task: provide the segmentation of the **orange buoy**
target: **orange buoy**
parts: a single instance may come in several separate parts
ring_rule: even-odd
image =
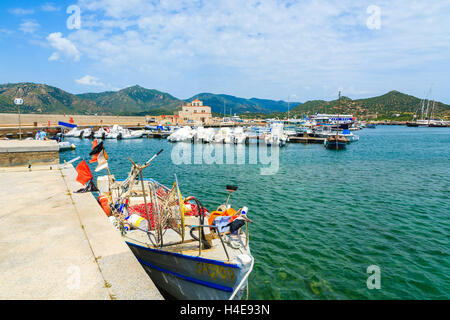
[[[97,199],[104,212],[105,212],[108,217],[111,215],[111,209],[110,209],[108,197],[107,198],[106,194],[101,194]]]

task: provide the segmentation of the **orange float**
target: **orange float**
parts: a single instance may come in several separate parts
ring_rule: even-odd
[[[100,205],[105,213],[108,217],[111,215],[111,209],[110,209],[108,197],[104,194],[101,194],[97,199]]]

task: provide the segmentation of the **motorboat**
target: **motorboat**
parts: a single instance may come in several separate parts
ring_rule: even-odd
[[[172,142],[178,142],[187,141],[191,141],[193,138],[194,133],[191,127],[189,126],[185,126],[176,130],[167,137],[168,140]]]
[[[359,141],[359,136],[354,134],[349,130],[351,129],[344,129],[340,135],[347,139],[350,143],[351,142]]]
[[[76,127],[73,128],[63,135],[66,137],[80,137],[80,136],[82,132],[82,130],[80,130]]]
[[[215,131],[213,128],[206,128],[199,126],[195,131],[194,136],[194,140],[195,142],[206,143],[210,143],[214,141]]]
[[[231,143],[233,137],[232,130],[228,127],[221,127],[216,133],[214,137],[214,142],[217,143]]]
[[[105,139],[107,132],[103,127],[99,128],[94,134],[94,138],[99,139]]]
[[[244,131],[242,127],[239,127],[235,128],[233,133],[234,139],[234,143],[237,144],[243,144],[245,143],[247,138],[247,135]]]
[[[58,142],[59,151],[61,152],[62,151],[72,150],[76,149],[76,146],[72,143],[65,141],[61,141],[63,142]]]
[[[140,130],[136,130],[134,131],[127,129],[123,129],[121,132],[121,139],[135,139],[142,138],[144,131]]]
[[[123,129],[121,126],[117,125],[113,125],[113,127],[111,128],[107,128],[106,130],[107,132],[105,136],[105,139],[119,139],[121,135]]]
[[[346,138],[341,135],[337,134],[333,136],[330,136],[324,140],[324,145],[327,149],[338,150],[346,149],[346,144],[347,146],[348,141]]]
[[[287,140],[288,138],[286,134],[284,132],[284,127],[283,123],[277,122],[275,122],[270,125],[270,131],[269,133],[264,135],[264,139],[265,143],[269,146],[274,145],[282,147],[282,146],[286,145]]]
[[[86,128],[82,130],[81,131],[80,137],[83,138],[91,138],[94,134],[94,130],[93,132],[92,128]]]

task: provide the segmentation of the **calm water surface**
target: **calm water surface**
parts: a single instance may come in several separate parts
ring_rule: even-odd
[[[171,185],[177,173],[183,195],[196,195],[211,211],[226,200],[225,184],[239,185],[238,191],[232,195],[231,204],[235,207],[249,206],[249,215],[254,221],[250,228],[250,242],[255,261],[254,270],[250,277],[250,299],[450,299],[450,128],[409,128],[401,126],[378,126],[377,129],[368,129],[354,132],[360,136],[360,141],[353,143],[344,151],[330,151],[319,145],[290,144],[279,151],[280,165],[276,175],[260,175],[261,164],[190,164],[174,165],[171,159],[172,144],[165,140],[145,139],[122,141],[106,140],[105,146],[109,156],[110,169],[117,178],[125,178],[130,168],[129,156],[136,162],[143,162],[161,149],[165,150],[144,173],[146,177],[152,177],[164,184]],[[78,146],[75,151],[61,153],[61,159],[69,160],[79,155],[88,160],[92,141],[67,138]],[[381,290],[369,290],[366,285],[368,275],[366,271],[371,264],[381,268]]]

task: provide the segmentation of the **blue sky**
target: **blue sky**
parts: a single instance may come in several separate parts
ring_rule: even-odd
[[[69,1],[1,0],[0,8],[0,83],[29,81],[54,85],[72,93],[95,92],[120,89],[135,84],[168,92],[179,98],[187,98],[201,92],[225,93],[248,98],[252,97],[298,101],[317,99],[334,99],[340,89],[347,97],[358,98],[380,95],[394,89],[420,97],[426,96],[431,89],[430,97],[450,104],[450,1],[425,1],[388,0],[372,1],[324,0],[287,1],[275,0],[169,0],[73,0]],[[80,25],[74,18],[79,9]]]

